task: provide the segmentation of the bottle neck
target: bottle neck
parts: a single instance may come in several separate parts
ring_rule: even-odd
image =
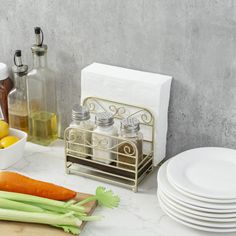
[[[25,76],[20,76],[16,74],[15,73],[14,78],[15,88],[24,91],[26,90],[26,76],[24,75]]]
[[[35,51],[33,54],[33,64],[34,68],[40,68],[47,67],[47,55],[46,51],[43,55],[38,55]]]

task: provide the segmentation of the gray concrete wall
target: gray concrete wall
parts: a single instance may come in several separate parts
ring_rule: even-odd
[[[169,125],[167,153],[168,157],[187,149],[202,146],[219,146],[236,147],[236,76],[233,64],[236,54],[236,1],[198,0],[8,0],[0,0],[0,61],[6,62],[9,66],[12,65],[12,56],[15,49],[23,49],[25,62],[31,65],[31,57],[30,46],[34,40],[33,31],[33,26],[41,26],[45,34],[45,42],[49,47],[49,63],[58,73],[57,84],[59,105],[61,113],[63,128],[69,123],[71,107],[74,102],[78,102],[80,95],[80,69],[95,61],[136,69],[173,75],[174,79],[172,86],[169,113]]]

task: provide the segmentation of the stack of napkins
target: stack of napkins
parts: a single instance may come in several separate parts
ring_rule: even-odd
[[[134,70],[113,66],[96,63],[93,63],[82,70],[81,85],[81,98],[82,102],[86,97],[97,97],[115,101],[147,108],[154,114],[155,120],[155,133],[154,156],[154,164],[156,165],[165,157],[166,151],[166,141],[168,122],[168,109],[172,77],[164,75]]]

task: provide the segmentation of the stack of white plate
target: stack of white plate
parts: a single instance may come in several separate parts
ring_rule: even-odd
[[[199,148],[184,152],[172,158],[160,167],[158,175],[158,195],[160,206],[165,213],[175,220],[187,226],[197,229],[212,232],[236,232],[236,150],[221,148]]]

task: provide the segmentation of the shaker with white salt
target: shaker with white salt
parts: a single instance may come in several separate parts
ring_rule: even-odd
[[[107,112],[102,112],[95,115],[95,123],[97,126],[92,135],[93,153],[93,160],[97,161],[102,163],[109,164],[114,160],[117,158],[115,153],[110,152],[116,145],[117,141],[114,137],[113,139],[112,136],[117,136],[118,134],[117,128],[114,125],[114,121],[113,116],[111,113]]]

